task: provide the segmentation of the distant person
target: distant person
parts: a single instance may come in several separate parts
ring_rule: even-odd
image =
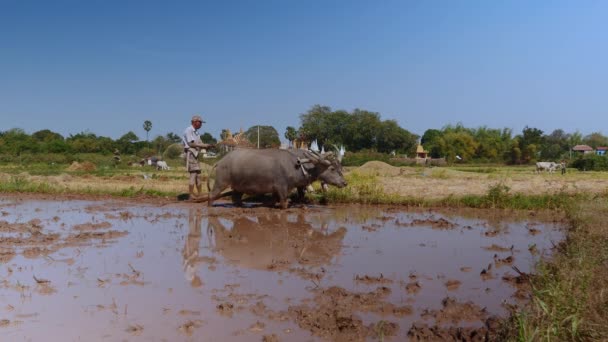
[[[191,120],[191,125],[186,128],[183,137],[184,150],[186,157],[186,168],[189,175],[189,194],[190,198],[196,198],[201,195],[202,189],[202,185],[200,177],[201,170],[198,158],[201,149],[205,149],[213,146],[214,145],[202,143],[198,131],[201,127],[203,123],[205,123],[199,115],[194,115]],[[196,186],[197,194],[195,197],[194,190]]]
[[[116,148],[113,152],[113,159],[115,164],[116,164],[120,163],[121,159],[120,155],[120,151],[117,149]]]
[[[564,175],[566,172],[566,161],[564,160],[563,159],[560,163],[561,174]]]

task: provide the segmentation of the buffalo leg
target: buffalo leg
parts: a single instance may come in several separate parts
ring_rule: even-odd
[[[214,187],[210,194],[209,193],[208,202],[208,206],[211,207],[213,206],[213,201],[221,197],[221,193],[224,189],[214,185]]]
[[[277,195],[279,199],[281,209],[287,209],[288,207],[288,195],[287,191],[279,191],[278,190]]]
[[[234,191],[231,197],[232,197],[232,201],[235,206],[241,207],[242,205],[242,197],[243,193],[238,192]]]

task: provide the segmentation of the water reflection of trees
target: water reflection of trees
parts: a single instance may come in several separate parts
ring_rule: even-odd
[[[255,216],[228,218],[209,217],[207,231],[214,243],[213,251],[220,254],[230,263],[243,267],[264,270],[283,270],[291,267],[295,264],[317,266],[329,264],[334,256],[340,253],[343,239],[346,233],[346,229],[342,227],[330,233],[313,226],[310,222],[306,221],[303,215],[297,215],[294,220],[291,215],[282,213],[268,213]],[[222,221],[224,220],[232,223],[232,227],[228,228]]]

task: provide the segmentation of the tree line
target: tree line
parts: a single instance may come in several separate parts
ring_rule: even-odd
[[[355,152],[367,150],[385,153],[393,152],[410,157],[415,156],[419,141],[432,158],[445,158],[448,163],[460,160],[465,162],[488,163],[527,164],[541,160],[554,161],[571,158],[571,148],[582,143],[594,148],[608,146],[608,137],[597,132],[584,136],[580,132],[568,133],[561,129],[557,129],[548,134],[540,129],[526,126],[520,134],[514,134],[510,128],[495,129],[486,127],[468,128],[461,124],[447,125],[440,129],[427,129],[421,137],[412,133],[401,127],[393,120],[382,120],[379,113],[356,109],[351,112],[340,110],[332,111],[330,107],[315,105],[307,112],[300,115],[301,124],[300,128],[288,127],[284,136],[290,141],[301,139],[307,141],[317,140],[319,147],[324,146],[344,145],[348,151]]]
[[[555,161],[569,158],[573,146],[583,144],[596,148],[600,146],[608,146],[608,138],[597,132],[584,136],[580,132],[568,133],[559,128],[548,134],[540,129],[526,126],[520,134],[514,134],[510,128],[497,129],[488,127],[468,128],[461,124],[447,125],[440,129],[427,129],[421,137],[403,128],[394,120],[382,120],[380,113],[357,109],[352,111],[334,110],[327,106],[315,105],[300,115],[300,127],[287,127],[284,136],[291,144],[316,141],[320,149],[331,150],[336,146],[344,146],[348,152],[373,152],[414,157],[419,141],[432,158],[444,158],[449,162],[460,160],[464,162],[526,164],[541,160]],[[142,157],[157,155],[173,158],[181,154],[181,136],[171,132],[157,136],[149,142],[148,135],[153,123],[146,119],[143,126],[146,133],[146,141],[142,141],[132,130],[117,139],[100,136],[88,131],[65,136],[47,129],[28,134],[20,127],[0,132],[0,156],[19,156],[25,154],[68,154],[89,153],[135,155]],[[253,126],[243,133],[251,144],[263,148],[280,146],[278,130],[271,126]],[[201,136],[204,143],[217,144],[217,139],[205,131]],[[219,139],[226,139],[227,130],[223,130]]]

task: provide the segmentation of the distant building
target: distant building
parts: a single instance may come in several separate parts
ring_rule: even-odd
[[[587,145],[577,145],[572,148],[572,150],[573,152],[583,154],[591,153],[594,151],[593,148]]]
[[[602,156],[606,155],[606,151],[608,150],[608,147],[599,147],[599,145],[596,149],[596,154],[598,155],[602,155]]]
[[[418,144],[416,151],[416,159],[427,159],[428,157],[429,152],[425,150],[421,144]]]

